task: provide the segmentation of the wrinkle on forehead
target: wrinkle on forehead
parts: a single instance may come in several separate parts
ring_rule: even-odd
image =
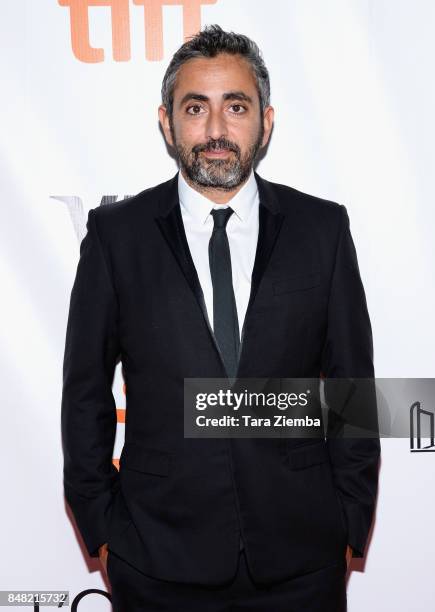
[[[221,54],[213,58],[192,58],[180,67],[177,76],[174,91],[174,99],[177,92],[183,99],[188,91],[214,98],[220,97],[224,94],[236,91],[241,91],[248,96],[255,102],[257,95],[256,81],[251,66],[247,60],[240,56],[225,54]]]

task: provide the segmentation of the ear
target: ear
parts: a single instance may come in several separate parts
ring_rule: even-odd
[[[168,115],[166,107],[164,105],[160,105],[158,108],[159,121],[163,130],[166,141],[172,148],[174,144],[170,127],[169,115]]]
[[[273,125],[274,119],[274,108],[270,105],[265,108],[263,113],[264,125],[264,132],[262,144],[261,146],[263,147],[267,145]]]

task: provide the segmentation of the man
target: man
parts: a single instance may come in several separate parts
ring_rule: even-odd
[[[346,610],[345,575],[350,556],[363,556],[375,506],[380,439],[205,439],[184,438],[183,421],[184,378],[374,377],[371,326],[345,207],[261,178],[252,168],[257,154],[268,143],[274,119],[268,73],[257,46],[248,38],[210,25],[183,45],[174,56],[164,77],[159,118],[166,140],[176,153],[181,169],[173,178],[124,201],[91,210],[72,292],[65,350],[62,419],[65,492],[89,553],[106,563],[115,610],[229,611],[238,610],[335,612]],[[117,417],[111,388],[114,368],[121,358],[127,393],[125,440],[118,471],[111,462]]]

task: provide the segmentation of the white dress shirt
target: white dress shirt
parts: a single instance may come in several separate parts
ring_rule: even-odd
[[[217,204],[189,186],[179,170],[178,177],[178,191],[183,222],[189,247],[202,289],[211,327],[213,328],[213,291],[209,263],[208,248],[214,225],[213,218],[210,213],[213,208],[217,209],[231,207],[234,211],[227,223],[226,228],[231,256],[232,278],[237,310],[240,335],[242,329],[251,289],[251,279],[258,239],[259,217],[259,198],[257,184],[252,169],[249,178],[235,196],[225,204]]]

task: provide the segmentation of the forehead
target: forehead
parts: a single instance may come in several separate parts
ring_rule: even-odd
[[[237,91],[241,90],[255,99],[256,83],[251,65],[241,56],[224,53],[212,58],[193,58],[184,63],[178,71],[174,91],[174,99],[182,97],[187,90],[207,95],[219,94],[233,90]]]

